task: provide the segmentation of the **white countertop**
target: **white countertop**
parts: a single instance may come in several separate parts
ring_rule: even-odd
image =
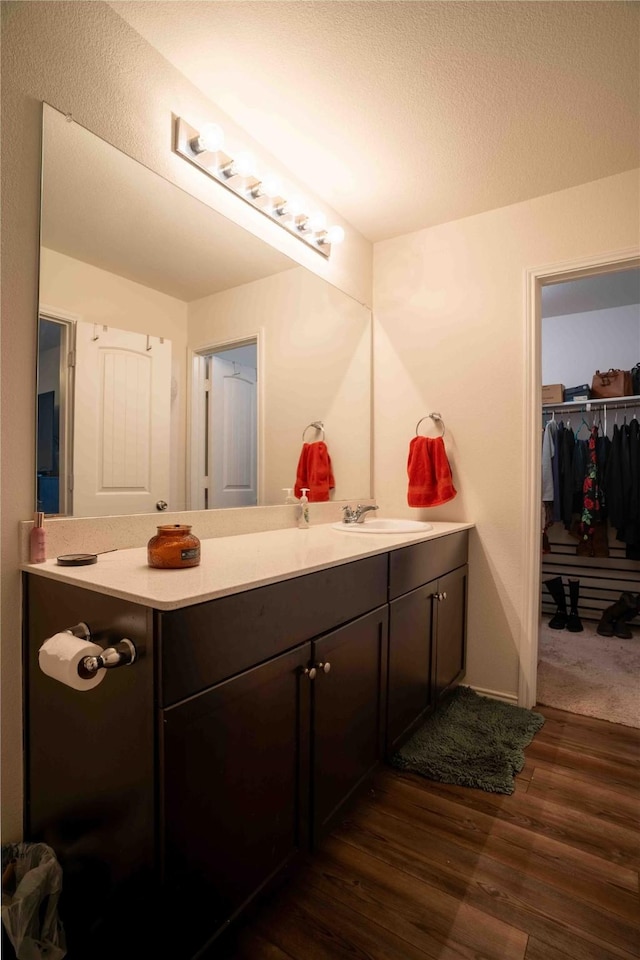
[[[161,610],[171,610],[199,603],[400,548],[417,542],[430,540],[473,527],[470,523],[434,522],[430,531],[410,534],[361,534],[333,529],[332,524],[318,524],[305,530],[289,528],[201,540],[201,563],[197,567],[167,570],[148,567],[146,547],[119,550],[99,556],[96,564],[78,567],[61,567],[54,558],[39,564],[23,564],[21,570]]]

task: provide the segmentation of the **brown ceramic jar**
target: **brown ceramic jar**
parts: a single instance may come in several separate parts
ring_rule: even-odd
[[[175,524],[158,526],[156,535],[150,539],[147,546],[148,554],[148,563],[151,567],[171,569],[197,566],[200,562],[200,541],[196,536],[190,533],[192,526]]]

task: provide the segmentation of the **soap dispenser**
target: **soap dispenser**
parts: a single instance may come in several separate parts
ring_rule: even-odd
[[[302,488],[301,495],[299,502],[298,527],[301,529],[306,529],[310,527],[309,508],[309,502],[306,495],[309,491],[309,488]]]
[[[297,498],[293,494],[293,488],[282,488],[284,493],[286,493],[285,504],[297,504],[298,502]]]

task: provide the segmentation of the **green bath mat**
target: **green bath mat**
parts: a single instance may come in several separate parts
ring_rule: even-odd
[[[442,706],[426,720],[410,739],[391,759],[391,764],[400,769],[412,771],[432,780],[476,788],[495,793],[512,794],[515,787],[515,775],[523,768],[525,760],[523,751],[544,723],[544,717],[530,710],[478,695],[470,687],[460,686]]]

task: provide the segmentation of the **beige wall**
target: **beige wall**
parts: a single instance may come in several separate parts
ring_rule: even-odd
[[[22,829],[20,587],[18,564],[18,522],[30,517],[33,505],[36,334],[41,101],[47,102],[142,163],[176,183],[363,302],[371,302],[371,245],[336,214],[316,200],[317,206],[346,230],[345,243],[334,251],[329,262],[171,153],[171,112],[198,124],[206,119],[221,122],[227,132],[251,149],[264,166],[296,186],[290,177],[260,146],[249,141],[222,113],[103,2],[5,2],[2,6],[2,423],[2,834],[8,840],[19,837]]]
[[[40,277],[40,309],[61,310],[75,315],[83,322],[103,324],[113,328],[165,338],[171,341],[172,375],[176,389],[171,404],[171,445],[170,510],[182,510],[186,508],[185,472],[187,306],[185,302],[122,277],[54,251],[43,248],[41,252]]]
[[[189,347],[196,352],[202,348],[260,334],[263,366],[261,392],[263,452],[263,503],[283,503],[285,486],[293,488],[304,428],[312,421],[322,420],[337,487],[331,499],[362,499],[371,496],[371,430],[371,353],[370,310],[304,269],[294,269],[189,303]],[[319,438],[312,429],[305,434],[308,442]]]
[[[377,244],[374,249],[374,351],[375,495],[384,513],[428,518],[472,521],[478,525],[471,538],[471,556],[468,683],[483,689],[516,696],[523,610],[522,534],[524,477],[525,270],[610,254],[640,245],[638,171],[633,171]],[[434,410],[441,412],[447,428],[446,440],[459,496],[448,504],[432,510],[411,511],[406,502],[406,452],[419,418]]]

